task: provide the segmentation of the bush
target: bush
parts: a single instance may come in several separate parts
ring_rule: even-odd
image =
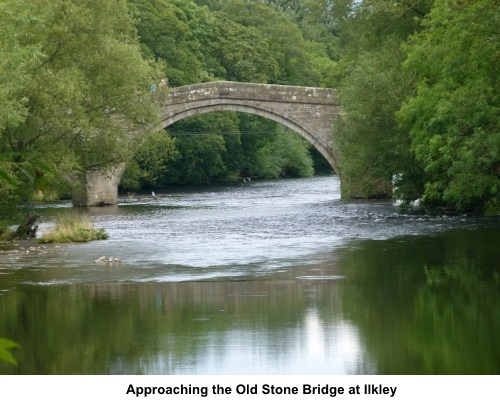
[[[81,242],[88,242],[94,240],[101,240],[106,239],[109,237],[107,233],[103,228],[95,229],[91,220],[83,214],[72,212],[61,214],[56,220],[56,224],[55,228],[44,234],[36,240],[40,243],[58,243]]]
[[[12,232],[6,224],[2,223],[0,223],[0,241],[8,241],[12,239]]]

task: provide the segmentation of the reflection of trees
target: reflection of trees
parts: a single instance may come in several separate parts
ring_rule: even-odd
[[[352,319],[360,326],[367,350],[377,362],[379,374],[496,374],[500,373],[500,350],[498,343],[500,336],[500,304],[497,299],[500,282],[500,258],[496,252],[497,235],[495,229],[483,230],[477,231],[459,231],[432,237],[404,237],[386,241],[364,241],[342,252],[340,266],[347,272],[346,287],[342,291],[342,303],[351,310]]]
[[[8,295],[0,304],[0,313],[3,320],[1,328],[19,341],[22,348],[18,353],[19,367],[14,369],[2,367],[1,372],[28,374],[81,374],[98,373],[103,371],[110,357],[131,346],[136,328],[141,327],[140,323],[130,322],[135,316],[133,308],[129,307],[125,309],[106,298],[89,301],[86,291],[72,287],[54,287],[44,288],[29,286],[18,287],[17,293]],[[111,319],[115,319],[121,324],[119,329]]]
[[[216,356],[223,356],[229,342],[223,341],[235,331],[249,334],[265,341],[255,342],[277,359],[286,359],[296,354],[289,352],[296,348],[297,330],[301,330],[311,307],[317,308],[321,321],[331,324],[338,314],[338,294],[332,294],[328,286],[324,283],[312,292],[305,290],[299,281],[276,281],[272,282],[219,282],[152,284],[120,284],[77,286],[19,286],[16,292],[10,292],[0,303],[0,334],[11,336],[19,342],[23,348],[18,355],[19,367],[2,366],[0,372],[27,374],[85,374],[128,373],[135,374],[155,372],[175,373],[180,365],[193,363],[209,349],[219,351]]]

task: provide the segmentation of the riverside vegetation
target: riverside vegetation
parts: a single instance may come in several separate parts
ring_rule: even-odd
[[[93,223],[89,217],[78,211],[72,211],[59,214],[56,218],[54,227],[36,239],[36,237],[38,227],[35,223],[39,216],[31,213],[27,215],[22,224],[18,226],[14,231],[7,227],[0,228],[0,240],[8,241],[11,240],[27,240],[35,239],[37,243],[44,243],[42,244],[52,243],[89,242],[95,240],[101,240],[109,238],[107,232],[102,228],[95,228]]]

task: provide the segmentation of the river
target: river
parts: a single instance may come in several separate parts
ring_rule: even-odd
[[[416,213],[402,214],[390,201],[340,201],[338,179],[334,176],[319,176],[314,178],[251,182],[222,186],[156,191],[157,198],[139,194],[132,201],[121,195],[119,206],[86,209],[97,226],[107,229],[110,239],[83,244],[52,245],[8,244],[0,248],[0,336],[16,340],[22,348],[13,352],[20,365],[16,367],[0,362],[0,374],[220,374],[500,374],[500,217],[449,216],[434,217]],[[57,202],[32,208],[41,218],[40,232],[50,229],[57,213],[72,209],[69,202]],[[101,256],[119,257],[119,263],[94,263]]]

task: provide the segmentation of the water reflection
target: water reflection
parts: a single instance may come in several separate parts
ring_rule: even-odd
[[[500,373],[500,350],[497,343],[500,336],[500,304],[497,299],[500,288],[500,255],[496,252],[498,229],[491,228],[478,230],[462,230],[426,237],[406,237],[383,241],[362,241],[346,249],[339,265],[346,271],[349,288],[343,289],[342,301],[351,311],[353,321],[357,324],[365,337],[365,348],[376,361],[378,374],[496,374]]]
[[[22,286],[1,303],[0,309],[3,320],[2,333],[15,333],[24,348],[19,354],[20,368],[12,371],[27,374],[93,374],[98,373],[155,374],[164,373],[187,374],[250,374],[351,373],[365,369],[357,328],[343,318],[337,298],[339,286],[327,283],[305,285],[300,282],[283,282],[191,283],[98,285],[42,288],[35,286]]]

